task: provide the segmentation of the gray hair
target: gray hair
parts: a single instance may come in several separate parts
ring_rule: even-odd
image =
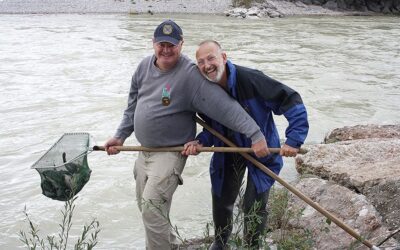
[[[197,45],[200,46],[201,46],[205,44],[211,43],[217,46],[220,51],[222,51],[222,47],[221,46],[217,41],[210,39],[206,40],[204,40]]]

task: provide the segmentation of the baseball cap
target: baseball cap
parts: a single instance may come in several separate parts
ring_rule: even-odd
[[[155,43],[164,42],[168,42],[173,44],[176,45],[183,39],[183,34],[182,30],[174,21],[170,20],[167,20],[158,25],[154,32],[154,41]]]

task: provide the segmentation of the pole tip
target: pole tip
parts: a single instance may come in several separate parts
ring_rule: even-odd
[[[380,248],[374,245],[371,247],[371,250],[380,250]]]

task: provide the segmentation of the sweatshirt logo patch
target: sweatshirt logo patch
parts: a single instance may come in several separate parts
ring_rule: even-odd
[[[162,90],[162,100],[161,98],[162,104],[163,106],[167,106],[169,105],[171,101],[170,100],[170,92],[171,88],[169,84],[167,84]]]

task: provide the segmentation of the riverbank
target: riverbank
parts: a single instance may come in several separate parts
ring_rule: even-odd
[[[399,205],[400,201],[400,158],[397,152],[400,150],[400,125],[360,125],[334,129],[325,139],[324,143],[313,145],[306,145],[307,153],[296,157],[296,167],[300,175],[299,179],[289,184],[313,201],[324,213],[318,211],[305,203],[303,199],[292,193],[288,193],[288,202],[281,202],[287,198],[282,191],[272,190],[270,198],[268,232],[266,241],[273,250],[279,246],[284,249],[301,249],[304,245],[308,249],[323,249],[327,250],[346,249],[367,249],[344,229],[350,230],[360,235],[366,245],[371,244],[386,250],[400,250],[400,223],[398,219],[400,215]],[[201,240],[197,239],[187,241],[183,249],[189,250],[202,248],[210,244],[210,236]],[[337,224],[334,220],[326,219],[330,217],[342,222]],[[293,244],[289,246],[281,247],[289,241]],[[231,242],[239,243],[234,238]],[[240,225],[243,221],[235,222]],[[276,223],[282,221],[286,223]]]
[[[400,215],[399,205],[400,201],[400,158],[397,153],[400,148],[400,125],[365,125],[351,126],[335,129],[324,139],[325,143],[309,146],[307,153],[296,158],[296,169],[302,176],[296,186],[314,200],[358,231],[361,235],[365,236],[377,245],[386,242],[387,249],[398,249],[400,237],[399,233],[400,223],[398,219]],[[323,235],[319,233],[324,226],[323,217],[315,211],[310,211],[302,215],[303,227],[313,232],[317,238],[316,245],[318,249],[343,249],[350,245],[354,240],[336,227],[331,227],[329,233]],[[302,204],[297,200],[293,203],[296,208]]]
[[[89,13],[128,13],[132,14],[147,13],[207,13],[214,14],[221,13],[228,8],[231,2],[230,0],[224,0],[220,1],[214,0],[202,0],[204,1],[189,0],[185,1],[181,0],[172,0],[170,1],[164,0],[88,0],[0,0],[0,13],[7,14],[40,14],[63,13],[78,13],[82,14]]]
[[[229,15],[229,10],[233,9],[231,0],[170,0],[0,0],[0,14],[43,14],[66,13],[77,13],[81,14],[92,13],[119,13],[140,14],[149,13],[147,14],[160,13],[196,13],[219,14]],[[278,17],[300,15],[359,15],[361,12],[353,11],[344,11],[334,8],[330,5],[327,6],[306,4],[300,1],[293,1],[267,0],[262,4],[264,7],[259,4],[260,9],[266,9],[263,16],[259,15],[258,17]],[[271,16],[268,12],[273,13]],[[365,14],[370,12],[363,12]]]

